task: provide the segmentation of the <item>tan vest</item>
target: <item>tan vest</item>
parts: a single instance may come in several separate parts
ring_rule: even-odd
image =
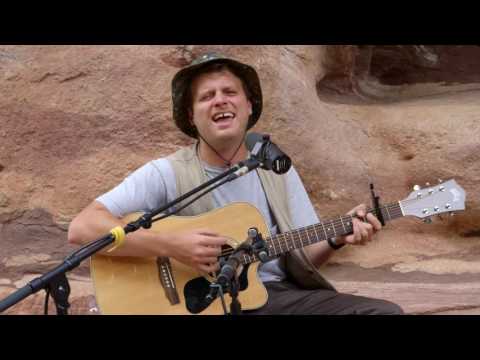
[[[176,179],[177,196],[181,196],[194,188],[207,181],[208,179],[201,164],[196,150],[197,144],[181,149],[167,158],[172,166]],[[284,177],[267,170],[257,169],[260,180],[265,191],[265,195],[281,232],[286,232],[294,229],[291,218],[286,193],[286,186]],[[289,252],[285,256],[285,265],[288,278],[302,287],[309,289],[324,288],[335,290],[333,286],[323,277],[310,261],[306,255],[304,249],[298,249]],[[200,214],[214,209],[212,195],[209,193],[178,213],[179,215],[186,216],[191,216]],[[192,199],[188,198],[185,202]]]

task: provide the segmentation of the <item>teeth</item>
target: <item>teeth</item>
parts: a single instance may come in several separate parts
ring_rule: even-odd
[[[227,113],[221,113],[214,115],[214,120],[216,121],[222,118],[229,117],[234,117],[234,114],[230,112],[225,112]]]

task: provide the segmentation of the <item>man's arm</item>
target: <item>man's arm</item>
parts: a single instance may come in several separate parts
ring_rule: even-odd
[[[337,244],[365,245],[373,239],[373,235],[383,227],[380,222],[373,214],[366,214],[366,206],[362,204],[347,212],[347,215],[355,215],[360,218],[365,218],[366,222],[363,222],[354,217],[353,220],[353,234],[346,236],[339,237],[335,240]],[[308,246],[305,249],[307,255],[314,266],[318,267],[325,263],[331,256],[334,250],[326,241],[321,241],[321,242]]]
[[[72,244],[83,245],[100,238],[109,233],[112,228],[119,226],[125,227],[126,223],[115,217],[104,205],[97,201],[94,201],[78,214],[70,224],[68,232],[68,241]],[[152,232],[145,231],[145,229],[140,229],[135,232],[127,234],[128,241],[125,241],[123,246],[110,253],[107,253],[108,247],[102,250],[101,253],[116,256],[166,256],[162,248],[155,245],[157,241],[153,241],[153,239],[161,236]]]
[[[158,256],[174,257],[179,261],[204,272],[212,272],[218,269],[217,257],[221,254],[221,245],[226,244],[227,239],[206,229],[201,229],[173,234],[161,234],[145,229],[140,229],[134,232],[127,234],[126,239],[122,246],[109,253],[107,248],[101,251],[104,255],[115,256],[137,256],[141,257]],[[99,202],[94,201],[77,215],[71,223],[68,232],[68,241],[73,244],[82,245],[103,237],[113,228],[117,226],[125,227],[126,223],[112,215],[106,207]]]
[[[315,211],[311,201],[299,176],[293,165],[287,174],[287,192],[289,196],[289,204],[294,226],[299,228],[319,223],[319,219]],[[374,233],[381,229],[381,224],[375,216],[371,214],[366,215],[366,206],[361,204],[347,213],[349,215],[355,215],[361,218],[365,218],[366,222],[361,221],[356,218],[353,219],[353,229],[354,233],[348,236],[338,237],[335,243],[342,244],[364,245],[371,240]],[[329,259],[335,250],[325,240],[308,246],[307,245],[304,249],[309,259],[315,267],[319,267]]]

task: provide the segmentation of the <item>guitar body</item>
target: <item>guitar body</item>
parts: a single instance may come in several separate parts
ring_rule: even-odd
[[[201,273],[190,267],[170,258],[171,272],[171,278],[175,284],[174,288],[178,294],[179,303],[173,305],[166,294],[165,288],[160,279],[161,273],[156,257],[149,258],[106,256],[97,254],[91,258],[91,274],[94,285],[97,304],[102,314],[127,314],[138,315],[143,314],[188,315],[193,313],[187,309],[185,291],[193,282],[197,283],[208,284],[214,280],[210,275]],[[170,233],[201,228],[209,228],[230,239],[228,245],[235,249],[247,239],[247,230],[255,226],[264,238],[270,236],[268,227],[260,211],[250,204],[244,203],[234,203],[229,205],[198,216],[188,217],[170,217],[152,224],[150,231],[161,233]],[[248,286],[240,292],[238,298],[244,310],[251,310],[259,308],[266,304],[268,296],[266,290],[258,276],[258,269],[259,263],[251,263],[244,271],[244,280],[248,281]],[[221,299],[218,297],[206,308],[199,313],[203,315],[224,315]],[[132,214],[123,219],[127,222],[135,221],[141,214]],[[230,296],[226,294],[225,298],[228,307]]]

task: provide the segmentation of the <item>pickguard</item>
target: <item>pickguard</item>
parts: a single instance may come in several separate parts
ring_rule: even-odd
[[[210,286],[211,282],[204,277],[197,277],[187,282],[184,287],[184,294],[186,307],[189,312],[193,314],[198,314],[205,310],[205,309],[211,304],[204,300],[210,291]],[[239,291],[247,290],[248,284],[248,272],[249,264],[244,266],[238,278],[239,282]]]

